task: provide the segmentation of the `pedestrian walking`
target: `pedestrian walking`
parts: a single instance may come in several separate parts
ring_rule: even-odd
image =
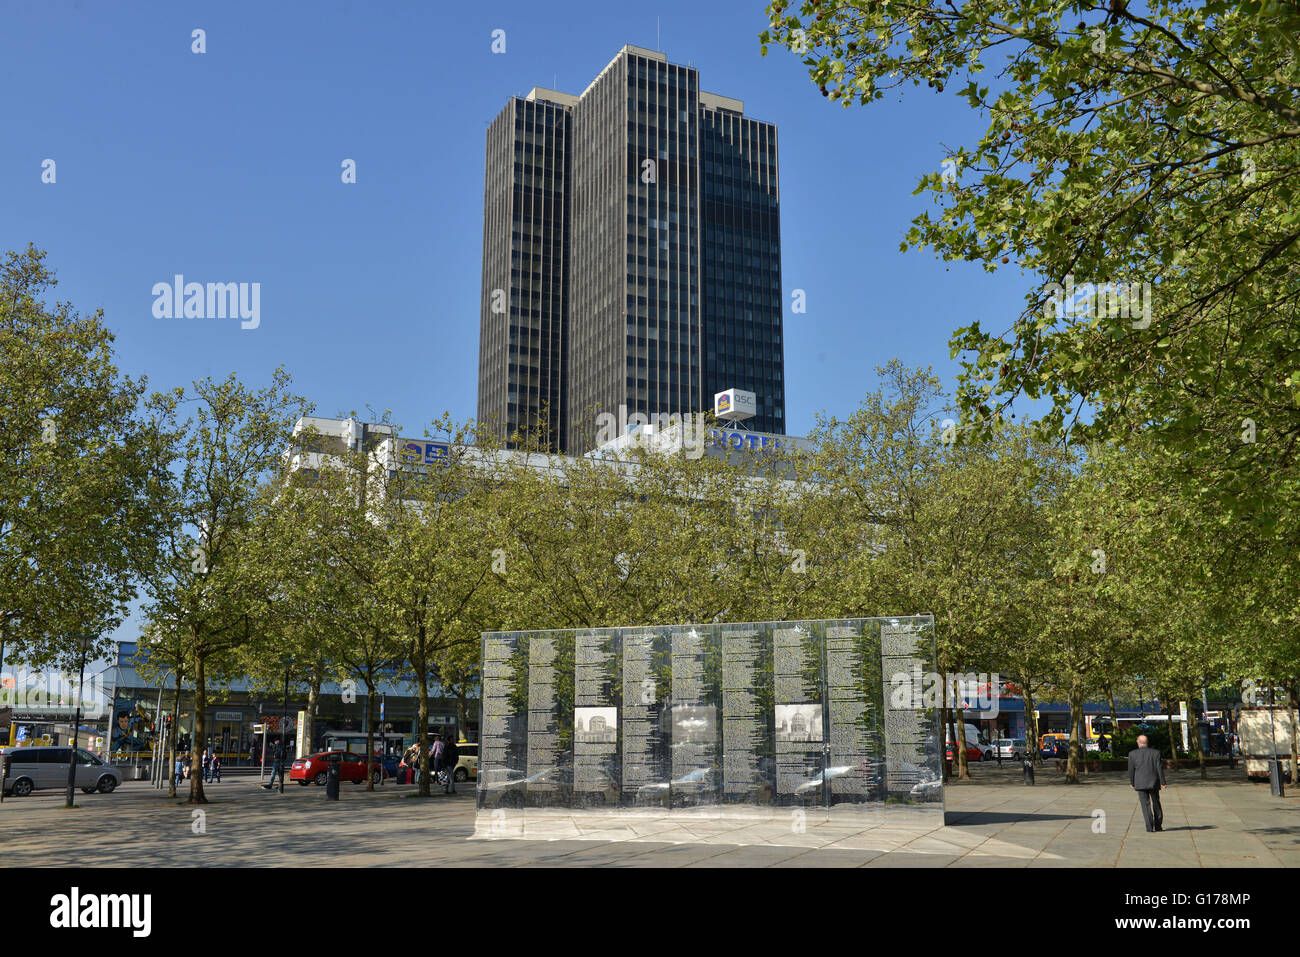
[[[204,751],[202,758],[202,765],[203,779],[205,783],[211,783],[212,748],[209,745]]]
[[[211,768],[211,780],[214,782],[221,782],[221,760],[219,755],[215,753],[212,755]]]
[[[174,761],[174,787],[179,788],[183,779],[184,765],[182,757],[178,755]]]
[[[448,734],[446,742],[443,747],[442,760],[446,776],[445,794],[455,794],[455,773],[459,759],[459,753],[454,734]]]
[[[1149,747],[1147,735],[1138,735],[1137,747],[1128,754],[1128,769],[1131,785],[1137,792],[1147,832],[1162,832],[1163,815],[1159,793],[1166,785],[1162,758],[1159,750]]]
[[[435,784],[440,782],[440,775],[442,771],[442,756],[444,745],[440,735],[435,735],[434,740],[430,748],[430,768],[433,774],[433,781]]]
[[[279,775],[281,784],[283,787],[284,779],[284,771],[285,747],[280,739],[276,739],[274,747],[272,772],[268,784],[263,785],[264,789],[273,789],[277,775]]]

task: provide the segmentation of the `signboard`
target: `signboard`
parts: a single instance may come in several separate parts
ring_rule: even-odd
[[[751,392],[734,388],[715,394],[715,415],[718,419],[738,421],[753,417],[756,413],[756,394]]]
[[[762,433],[716,428],[711,428],[708,437],[708,445],[718,448],[740,450],[751,450],[781,447],[788,437]]]
[[[427,465],[436,464],[447,459],[450,453],[450,447],[449,443],[424,440],[401,440],[398,445],[398,459],[402,464],[413,465]]]
[[[151,750],[154,744],[155,729],[150,715],[153,709],[142,699],[124,695],[113,698],[113,722],[111,730],[110,748],[113,753],[137,753]]]

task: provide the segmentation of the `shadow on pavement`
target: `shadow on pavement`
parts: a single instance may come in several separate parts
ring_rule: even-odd
[[[945,826],[960,826],[1017,823],[1030,823],[1042,821],[1083,820],[1090,819],[1090,815],[995,812],[988,811],[956,812],[948,811],[945,815]]]

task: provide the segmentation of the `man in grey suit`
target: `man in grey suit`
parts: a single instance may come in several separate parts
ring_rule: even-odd
[[[1166,784],[1162,759],[1159,751],[1148,746],[1147,735],[1138,735],[1136,748],[1128,754],[1128,771],[1131,785],[1137,792],[1147,832],[1162,831],[1163,814],[1160,799],[1160,791]]]

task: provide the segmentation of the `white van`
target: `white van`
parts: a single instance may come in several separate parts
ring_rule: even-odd
[[[5,795],[25,797],[36,789],[66,788],[69,774],[69,764],[72,759],[72,748],[55,746],[9,747],[0,751],[0,773],[3,777]],[[75,785],[87,793],[111,793],[122,781],[121,771],[84,749],[78,748]]]

